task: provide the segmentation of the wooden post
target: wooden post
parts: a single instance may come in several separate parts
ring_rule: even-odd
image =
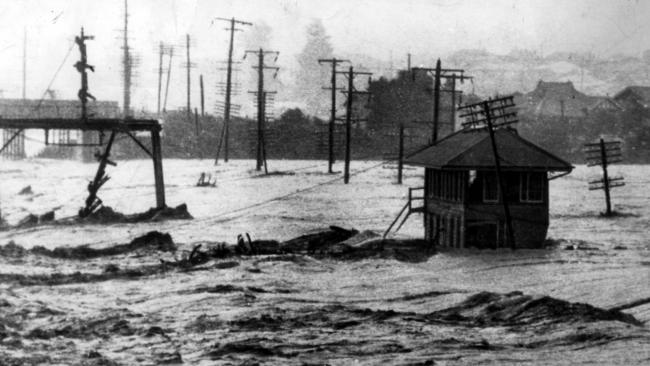
[[[608,163],[607,160],[607,156],[605,143],[602,137],[600,140],[601,160],[601,164],[603,172],[603,184],[605,193],[606,201],[606,216],[611,216],[612,214],[610,196],[610,187],[607,168]]]
[[[509,206],[506,198],[505,189],[506,189],[501,169],[500,159],[498,154],[494,131],[491,118],[491,112],[489,104],[486,100],[483,104],[484,112],[491,141],[497,176],[499,188],[499,197],[501,200],[503,205],[506,222],[506,239],[509,243],[512,250],[516,250],[516,246],[514,238],[514,234]]]
[[[190,59],[190,35],[186,33],[186,64],[187,62],[186,69],[186,87],[187,87],[186,91],[187,101],[187,122],[191,121],[191,85],[190,70],[191,66]]]
[[[353,68],[352,65],[349,69],[348,82],[348,91],[346,107],[346,141],[345,160],[344,179],[344,183],[347,184],[349,183],[350,173],[350,159],[351,137],[351,117],[352,109],[353,89],[354,85],[353,81],[354,77]]]
[[[165,193],[163,171],[162,160],[161,143],[160,134],[158,130],[151,130],[152,152],[152,157],[154,168],[155,187],[156,195],[156,206],[159,210],[166,207],[165,198]]]
[[[398,184],[402,184],[403,170],[403,166],[404,144],[404,125],[400,123],[399,132],[398,163]]]
[[[256,160],[257,158],[256,166],[256,170],[260,171],[263,163],[262,150],[262,141],[263,137],[262,135],[264,112],[264,72],[263,74],[264,66],[264,51],[260,48],[258,55],[258,88],[257,95],[258,99],[257,114],[257,141]]]
[[[173,54],[173,48],[169,48],[169,58],[168,63],[167,74],[165,90],[165,94],[164,99],[163,106],[162,108],[163,112],[166,112],[166,107],[168,96],[170,82],[171,70]]]
[[[224,146],[224,162],[228,162],[229,158],[229,132],[231,100],[231,96],[232,88],[231,90],[232,74],[232,64],[233,48],[235,25],[235,18],[232,17],[230,27],[230,36],[228,56],[227,71],[226,90],[224,110],[224,122],[223,129],[224,138],[223,136]],[[218,159],[218,153],[215,162],[215,164]]]
[[[163,44],[164,43],[160,42],[159,47],[159,59],[158,80],[158,84],[157,105],[157,115],[160,116],[161,110],[162,85],[163,63],[163,55],[164,51]]]
[[[455,132],[456,128],[455,123],[456,112],[455,108],[456,100],[456,77],[452,75],[451,80],[451,98],[450,115],[451,133]]]
[[[262,111],[263,120],[262,121],[261,137],[260,141],[261,145],[261,150],[262,158],[265,174],[268,174],[268,170],[266,157],[265,136],[265,124],[266,120],[265,116],[266,112],[266,103],[267,93],[265,90],[263,93],[262,103],[263,102],[261,111]]]
[[[204,91],[203,76],[201,73],[199,81],[200,83],[200,99],[201,113],[201,117],[204,118],[205,116],[204,109],[205,111],[204,104]]]
[[[195,132],[195,143],[198,153],[200,159],[202,159],[202,152],[200,142],[199,123],[198,112],[197,108],[194,108]]]
[[[334,155],[334,129],[336,117],[336,70],[337,60],[333,59],[332,63],[331,92],[331,114],[328,129],[328,173],[333,173]]]
[[[440,59],[438,59],[436,65],[434,79],[434,88],[433,93],[434,97],[433,110],[433,124],[432,139],[432,143],[436,143],[438,136],[439,114],[440,92],[441,65]]]

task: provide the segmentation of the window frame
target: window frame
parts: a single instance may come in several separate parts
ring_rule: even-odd
[[[545,194],[544,193],[544,189],[545,183],[543,174],[539,172],[525,172],[520,175],[520,202],[525,203],[543,203]],[[540,190],[540,199],[531,199],[531,189],[530,191],[531,183],[530,185],[531,177],[539,176]]]
[[[482,203],[498,203],[499,201],[500,192],[497,173],[493,171],[484,171],[482,174]],[[493,183],[496,188],[496,197],[493,199],[487,199],[487,179],[488,175],[493,175],[494,179]]]

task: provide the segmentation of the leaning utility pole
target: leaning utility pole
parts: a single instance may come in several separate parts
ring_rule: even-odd
[[[227,67],[226,92],[225,95],[224,118],[224,125],[223,127],[224,131],[223,135],[224,143],[224,161],[228,163],[229,141],[229,130],[231,106],[231,99],[232,67],[232,63],[234,36],[234,31],[241,31],[242,29],[235,28],[236,24],[252,26],[252,23],[238,20],[233,17],[229,19],[225,18],[217,18],[214,19],[230,22],[230,28],[226,28],[226,30],[230,31],[230,37]],[[215,165],[218,159],[218,152],[215,161]]]
[[[517,123],[516,112],[512,111],[515,106],[512,96],[493,98],[481,102],[460,107],[459,110],[468,111],[460,117],[466,117],[467,119],[463,126],[467,132],[479,129],[487,129],[490,137],[492,147],[494,163],[498,181],[498,196],[502,203],[506,222],[506,238],[512,250],[516,249],[512,219],[509,206],[506,195],[507,189],[501,168],[501,159],[498,152],[494,129]]]
[[[370,95],[369,91],[356,91],[354,84],[354,79],[356,75],[372,75],[368,72],[354,72],[353,68],[351,65],[348,72],[339,72],[339,73],[347,76],[348,82],[347,90],[342,91],[347,94],[346,107],[346,115],[345,119],[346,127],[346,146],[345,155],[344,178],[344,183],[349,184],[350,172],[351,146],[351,133],[352,113],[353,101],[355,95]],[[355,122],[359,122],[363,119],[355,118]],[[370,77],[368,83],[370,85]]]
[[[328,173],[333,173],[334,155],[334,127],[336,119],[336,73],[337,75],[336,67],[338,63],[349,62],[349,60],[345,60],[333,58],[329,59],[319,59],[318,62],[319,64],[326,63],[331,63],[332,67],[331,86],[330,88],[322,88],[327,90],[331,90],[331,112],[328,135]]]
[[[169,58],[167,72],[166,83],[164,100],[163,105],[163,112],[166,112],[166,108],[168,97],[169,88],[170,82],[171,70],[173,55],[173,50],[174,50],[172,46],[170,46],[169,49]]]
[[[257,51],[249,50],[245,51],[245,56],[250,53],[256,54],[258,57],[258,66],[253,66],[253,68],[258,70],[258,87],[256,92],[249,92],[257,95],[257,124],[256,165],[256,170],[259,171],[264,163],[264,134],[265,108],[266,99],[265,94],[270,93],[264,90],[264,69],[271,69],[275,70],[274,78],[277,75],[278,67],[266,65],[264,60],[266,54],[271,54],[275,55],[274,63],[278,59],[279,52],[275,51],[265,51],[261,48]]]
[[[584,144],[584,151],[587,155],[587,166],[596,166],[600,165],[602,169],[603,178],[589,182],[589,190],[604,190],[606,203],[606,212],[602,215],[607,216],[615,215],[612,209],[610,193],[610,188],[620,187],[625,185],[623,176],[613,177],[609,177],[608,166],[622,161],[621,141],[606,141],[601,137],[599,142]]]
[[[410,69],[413,71],[424,71],[430,74],[433,78],[434,85],[433,88],[433,108],[432,113],[433,117],[432,124],[432,139],[431,143],[436,143],[438,139],[439,117],[440,91],[441,78],[448,79],[450,78],[463,80],[472,78],[464,75],[464,70],[460,69],[442,69],[440,59],[438,59],[435,68],[414,67]],[[416,77],[414,73],[412,77]]]

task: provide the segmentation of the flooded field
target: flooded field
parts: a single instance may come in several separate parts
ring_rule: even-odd
[[[650,363],[650,243],[647,233],[650,228],[650,166],[614,166],[611,173],[626,176],[626,186],[613,191],[612,199],[619,216],[604,219],[598,214],[605,209],[602,192],[588,192],[586,183],[598,172],[596,168],[577,167],[571,175],[551,181],[549,247],[542,250],[459,250],[405,257],[372,256],[355,259],[337,259],[314,255],[278,255],[232,256],[189,266],[179,265],[199,243],[206,249],[224,243],[235,244],[239,235],[249,233],[253,240],[272,239],[280,242],[333,226],[382,234],[405,202],[409,187],[422,186],[422,170],[407,168],[404,186],[395,184],[396,172],[378,161],[353,162],[351,183],[344,186],[340,174],[326,174],[327,164],[319,161],[269,161],[270,176],[261,176],[253,170],[255,161],[234,161],[216,166],[209,160],[166,160],[164,165],[168,206],[186,203],[194,219],[132,224],[47,224],[0,231],[0,365],[51,365],[266,364],[395,365],[561,364],[645,365]],[[0,164],[0,207],[8,225],[15,225],[28,214],[41,215],[54,209],[56,218],[73,217],[82,205],[96,165],[61,161],[35,160]],[[105,204],[122,213],[144,212],[155,204],[151,161],[120,162],[106,172],[113,178],[98,193]],[[422,217],[414,215],[396,237],[417,238],[422,237]],[[217,178],[216,188],[194,186],[202,171]],[[131,241],[152,231],[170,234],[140,245]],[[19,194],[29,184],[32,193]]]

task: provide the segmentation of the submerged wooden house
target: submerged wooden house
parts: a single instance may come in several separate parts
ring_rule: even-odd
[[[418,209],[424,213],[425,238],[438,246],[460,248],[467,247],[490,248],[507,247],[505,219],[489,132],[484,129],[459,131],[444,138],[433,145],[413,154],[405,159],[406,164],[424,167],[425,171],[424,188],[424,206]],[[518,248],[539,248],[545,239],[549,223],[549,179],[552,172],[568,174],[573,168],[570,164],[519,136],[515,129],[504,128],[495,131],[495,139],[500,158],[505,190],[503,197],[507,200],[511,213],[515,243]]]

